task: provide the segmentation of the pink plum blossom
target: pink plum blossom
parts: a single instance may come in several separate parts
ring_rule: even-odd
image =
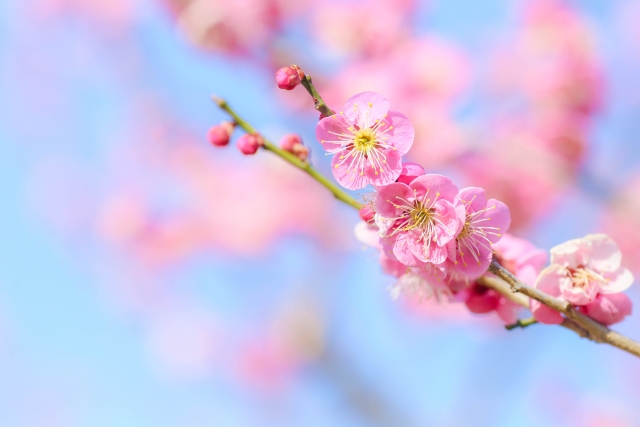
[[[397,259],[404,264],[411,267],[420,267],[426,263],[443,264],[447,258],[447,245],[459,233],[464,222],[464,210],[458,197],[458,188],[448,177],[435,174],[427,174],[417,178],[408,185],[399,182],[390,184],[378,190],[375,201],[375,205],[378,216],[377,221],[380,227],[383,246],[389,248]]]
[[[582,238],[568,241],[551,249],[551,265],[543,270],[537,280],[535,286],[542,291],[578,306],[585,306],[594,302],[599,294],[606,295],[617,294],[627,289],[634,281],[633,275],[625,268],[621,266],[621,253],[618,247],[611,238],[603,234],[593,234]],[[543,323],[559,323],[563,320],[560,314],[532,300],[531,306],[532,311],[537,320]],[[605,299],[591,306],[594,313],[612,312],[611,303]],[[598,307],[603,308],[600,312]],[[614,300],[620,299],[616,296]]]
[[[334,176],[342,186],[352,190],[362,188],[369,184],[381,186],[394,182],[399,176],[402,169],[401,157],[412,147],[414,136],[413,125],[404,114],[389,110],[389,103],[382,95],[372,92],[364,92],[351,97],[346,103],[342,113],[321,119],[316,128],[316,137],[326,151],[334,155],[332,161],[332,169]]]
[[[494,199],[486,200],[484,190],[476,187],[469,187],[461,190],[459,196],[464,207],[465,215],[462,229],[455,239],[448,244],[449,258],[458,272],[471,277],[478,277],[486,272],[491,261],[493,253],[491,245],[499,241],[503,234],[509,227],[511,220],[509,208],[503,203]]]

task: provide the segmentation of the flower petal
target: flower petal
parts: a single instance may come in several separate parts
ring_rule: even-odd
[[[534,286],[541,291],[555,297],[560,296],[560,288],[559,284],[561,278],[566,277],[564,268],[556,264],[552,264],[541,272]],[[558,312],[545,305],[531,298],[530,303],[530,308],[533,315],[536,320],[542,323],[549,324],[558,324],[562,323],[563,319],[562,315]]]
[[[487,204],[484,189],[477,187],[467,187],[460,190],[459,195],[462,202],[467,208],[470,213],[479,211],[486,208]]]
[[[460,256],[456,264],[454,263],[456,271],[464,275],[474,279],[479,277],[487,271],[492,259],[492,255],[491,251],[481,252],[478,261],[466,251],[464,256]]]
[[[487,211],[481,216],[488,219],[485,224],[480,224],[484,227],[494,227],[485,229],[487,239],[488,238],[493,244],[499,241],[504,233],[508,230],[511,222],[510,209],[503,203],[494,199],[490,199],[487,203]]]
[[[411,239],[406,232],[404,233],[398,233],[393,247],[393,253],[398,260],[403,264],[410,267],[418,267],[424,264],[424,262],[417,258],[411,249]]]
[[[352,138],[352,132],[347,129],[351,126],[343,115],[335,115],[323,118],[316,126],[316,138],[325,150],[332,152],[341,148],[342,144],[338,142],[328,142],[331,141],[336,141],[340,140],[339,136],[344,135],[346,140],[347,136]]]
[[[458,193],[458,188],[450,179],[445,176],[437,174],[426,174],[415,179],[409,186],[416,192],[416,197],[419,197],[421,200],[438,198],[438,200],[445,200],[453,203]]]
[[[610,325],[619,322],[632,313],[632,302],[624,293],[617,293],[616,294],[604,295],[600,295],[591,303],[582,308],[585,314],[594,319],[606,325]]]
[[[385,120],[388,125],[381,128],[380,131],[383,132],[386,130],[385,135],[387,135],[389,144],[395,147],[397,151],[405,155],[409,150],[414,142],[415,132],[413,125],[407,116],[399,112],[393,111],[389,111]]]
[[[379,233],[377,227],[372,226],[362,220],[355,225],[354,232],[356,238],[361,242],[369,246],[377,248],[379,247],[379,242],[380,238]]]
[[[619,267],[616,271],[611,273],[607,272],[603,274],[603,277],[609,281],[604,284],[601,284],[600,291],[598,291],[602,294],[613,294],[625,291],[627,289],[633,284],[634,278],[633,274],[627,269],[623,267]]]
[[[588,241],[583,238],[572,239],[554,247],[550,250],[552,264],[558,264],[574,268],[578,267],[580,265],[584,265],[589,257],[589,254],[592,246],[590,241]]]
[[[400,216],[403,211],[394,205],[399,205],[403,206],[408,204],[412,204],[414,199],[414,193],[408,185],[401,183],[393,183],[379,188],[375,200],[375,210],[382,218],[395,218]]]
[[[344,114],[349,121],[361,128],[370,127],[374,124],[375,120],[381,120],[388,113],[389,107],[389,101],[382,95],[375,92],[363,92],[353,96],[346,101],[344,108]]]
[[[622,255],[620,250],[616,243],[611,238],[605,234],[592,234],[586,236],[584,239],[590,242],[592,246],[591,250],[590,259],[591,265],[597,270],[601,272],[611,271],[610,272],[616,271],[620,267],[622,259]]]
[[[334,155],[331,163],[332,167],[332,171],[335,179],[344,187],[351,190],[356,190],[364,187],[369,184],[369,178],[361,170],[357,168],[356,154],[355,151],[350,151],[343,154],[339,153]]]
[[[397,180],[402,169],[402,158],[400,152],[393,150],[387,150],[383,153],[386,158],[381,168],[377,169],[377,170],[372,167],[367,166],[365,169],[365,174],[368,179],[368,182],[373,185],[378,187],[393,183]]]

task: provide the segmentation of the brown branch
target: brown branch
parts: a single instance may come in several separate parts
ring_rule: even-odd
[[[508,283],[501,279],[489,276],[482,276],[476,281],[480,284],[496,291],[517,304],[529,309],[529,298],[521,293],[514,292]],[[584,329],[569,319],[564,319],[563,323],[559,325],[575,332],[581,337],[590,339],[596,342],[601,342],[594,339],[590,336],[588,331]]]
[[[496,285],[495,280],[485,277],[481,278],[480,283],[491,288],[508,297],[513,293],[519,293],[537,301],[565,315],[566,318],[561,325],[572,330],[580,335],[596,342],[609,344],[629,353],[640,357],[640,344],[621,334],[613,331],[600,323],[575,310],[570,304],[565,301],[560,300],[527,285],[520,281],[511,273],[500,265],[497,261],[493,260],[488,270],[499,277],[509,288]],[[528,304],[524,305],[522,299],[518,299],[518,304],[528,307]]]

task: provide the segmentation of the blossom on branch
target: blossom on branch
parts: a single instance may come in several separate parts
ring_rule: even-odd
[[[352,97],[347,101],[342,112],[332,116],[323,118],[316,126],[316,137],[326,151],[333,155],[332,170],[335,178],[343,187],[353,190],[362,188],[368,185],[383,186],[394,182],[398,177],[402,169],[402,157],[412,147],[414,136],[414,127],[404,114],[389,110],[389,102],[380,94],[373,92],[363,92]]]
[[[417,178],[408,185],[399,182],[391,184],[379,189],[375,201],[376,210],[379,215],[379,223],[385,223],[385,227],[381,229],[382,245],[391,249],[397,260],[410,267],[418,267],[426,263],[443,264],[447,258],[447,244],[453,240],[460,231],[464,223],[464,209],[458,196],[458,188],[448,177],[435,174],[427,174]]]
[[[630,287],[634,279],[630,271],[621,266],[621,253],[615,242],[605,234],[592,234],[583,238],[570,240],[551,249],[551,265],[544,269],[537,280],[535,286],[542,291],[576,306],[583,307],[582,312],[606,324],[616,323],[631,312],[631,304],[626,297],[617,295]],[[532,299],[531,308],[535,318],[542,323],[556,324],[562,322],[562,316],[556,311]]]

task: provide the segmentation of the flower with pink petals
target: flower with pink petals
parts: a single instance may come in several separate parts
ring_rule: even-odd
[[[493,253],[491,245],[498,242],[510,224],[511,220],[509,208],[503,203],[494,199],[486,200],[484,190],[476,187],[469,187],[461,190],[459,195],[465,212],[465,219],[461,230],[457,237],[448,245],[449,253],[449,258],[458,272],[473,278],[478,277],[487,271],[492,258]]]
[[[364,92],[351,97],[345,104],[344,111],[339,114],[324,118],[316,125],[316,137],[326,151],[333,155],[332,168],[334,176],[343,187],[354,190],[362,188],[369,184],[383,186],[394,182],[399,176],[402,169],[401,157],[412,147],[414,136],[414,127],[404,114],[389,110],[389,102],[380,94],[372,92]]]
[[[627,289],[634,281],[633,275],[625,268],[621,266],[621,252],[613,240],[605,234],[593,234],[585,237],[568,241],[551,249],[551,265],[543,270],[537,280],[535,286],[542,291],[578,306],[590,306],[593,313],[600,313],[604,311],[612,312],[608,299],[611,294],[617,294]],[[532,311],[537,320],[543,323],[559,323],[563,321],[559,313],[532,300],[531,306]],[[602,297],[597,304],[592,304],[600,295],[607,296],[603,301]],[[612,299],[618,300],[619,296]]]
[[[417,178],[408,185],[399,182],[393,183],[379,189],[375,201],[377,220],[381,234],[383,246],[389,249],[400,262],[411,267],[420,267],[426,263],[443,264],[447,258],[447,244],[455,238],[464,223],[464,210],[461,206],[456,185],[447,176],[428,174]]]

